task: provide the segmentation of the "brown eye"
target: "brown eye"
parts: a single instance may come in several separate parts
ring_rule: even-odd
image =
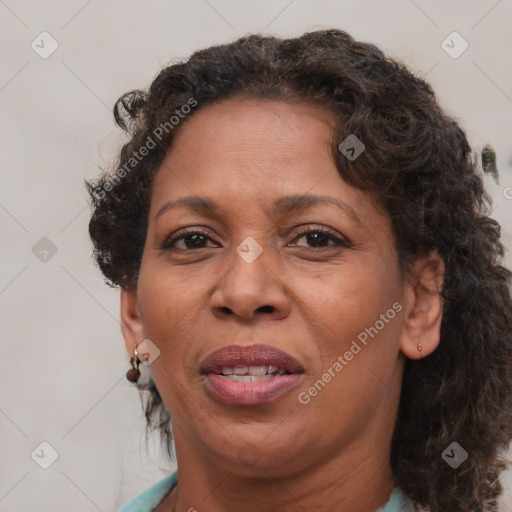
[[[207,235],[205,231],[199,230],[195,229],[186,232],[182,232],[176,236],[171,237],[164,242],[162,249],[169,249],[184,250],[184,251],[196,249],[202,249],[207,247],[206,245],[208,241],[212,241],[212,239]],[[176,245],[181,244],[181,247]],[[217,247],[217,244],[212,246]]]
[[[323,248],[331,246],[338,247],[343,247],[350,248],[349,244],[343,239],[329,229],[317,227],[311,227],[302,231],[296,236],[294,240],[305,239],[306,243],[305,246],[313,248]],[[300,246],[304,246],[303,244],[297,244]]]

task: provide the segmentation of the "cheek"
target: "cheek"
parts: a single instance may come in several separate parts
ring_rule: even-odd
[[[393,380],[398,356],[402,317],[401,290],[398,270],[393,266],[392,261],[374,260],[373,264],[365,263],[333,274],[328,280],[322,279],[311,280],[308,290],[312,318],[325,335],[316,337],[320,341],[316,348],[320,356],[314,370],[301,388],[303,403],[309,400],[307,407],[321,415],[326,410],[356,432],[383,402],[383,397],[394,385]]]
[[[183,368],[183,362],[187,353],[193,346],[193,338],[197,333],[197,317],[200,311],[204,309],[207,292],[211,285],[203,278],[195,277],[188,271],[186,275],[178,268],[172,269],[164,264],[152,262],[141,266],[141,273],[139,277],[138,294],[144,327],[145,336],[154,342],[161,350],[159,363],[154,370],[163,367],[178,376]]]
[[[171,329],[177,324],[181,324],[181,320],[186,321],[187,314],[196,307],[200,306],[199,302],[203,299],[211,285],[207,280],[212,277],[212,272],[205,272],[199,267],[195,269],[188,267],[173,266],[166,263],[165,254],[161,257],[149,257],[142,261],[137,293],[144,313],[144,323],[153,328]]]
[[[319,325],[324,325],[332,347],[321,347],[323,352],[341,350],[367,328],[374,325],[376,321],[392,307],[393,303],[400,300],[400,288],[397,271],[387,261],[375,260],[367,262],[361,257],[361,263],[348,266],[341,266],[329,275],[305,280],[302,287],[307,307],[303,308],[311,319],[316,319]]]
[[[168,409],[172,411],[173,422],[187,422],[187,418],[192,417],[207,423],[208,419],[204,408],[199,407],[197,399],[190,391],[191,379],[199,378],[188,363],[196,359],[190,356],[194,348],[194,338],[197,334],[197,311],[204,307],[204,295],[206,291],[202,289],[201,281],[196,279],[184,281],[182,272],[170,269],[166,266],[151,264],[141,267],[138,290],[139,301],[143,319],[145,336],[154,342],[160,350],[160,356],[151,364],[151,372],[162,399]]]

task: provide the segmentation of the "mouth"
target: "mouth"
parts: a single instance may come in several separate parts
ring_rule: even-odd
[[[267,345],[256,345],[248,346],[230,345],[214,352],[204,360],[200,368],[208,393],[217,400],[229,405],[257,405],[270,402],[289,391],[299,383],[304,372],[303,366],[291,356],[284,352]]]

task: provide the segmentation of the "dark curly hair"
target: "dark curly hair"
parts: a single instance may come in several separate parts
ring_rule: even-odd
[[[93,209],[89,230],[94,246],[94,257],[110,285],[135,288],[145,240],[152,180],[178,130],[188,119],[184,115],[178,125],[170,127],[170,117],[187,111],[183,105],[191,105],[188,116],[208,104],[236,97],[298,101],[319,104],[335,114],[338,125],[333,135],[332,154],[339,173],[345,181],[373,195],[390,215],[400,264],[404,268],[416,257],[435,249],[445,262],[444,307],[440,344],[432,354],[420,360],[406,360],[400,402],[391,448],[391,464],[396,485],[418,505],[435,512],[495,511],[502,489],[498,477],[506,465],[503,456],[512,437],[512,310],[509,284],[512,273],[501,265],[504,249],[500,239],[500,225],[489,216],[492,201],[485,190],[477,159],[459,125],[441,110],[430,86],[397,61],[385,56],[376,46],[355,41],[348,33],[338,30],[309,32],[297,38],[287,39],[253,34],[231,43],[196,51],[186,62],[174,63],[161,71],[146,91],[131,91],[120,98],[113,109],[116,123],[132,137],[122,148],[115,168],[87,184]],[[145,405],[148,427],[159,429],[169,458],[173,458],[170,416],[152,379],[145,389],[150,393]],[[348,134],[354,134],[365,144],[365,151],[353,162],[343,156],[337,146]],[[455,440],[470,454],[458,469],[452,469],[440,455]],[[151,139],[155,146],[140,160],[133,157]]]

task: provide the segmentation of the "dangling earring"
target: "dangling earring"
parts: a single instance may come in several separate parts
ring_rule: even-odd
[[[132,367],[127,371],[126,376],[127,380],[133,383],[137,382],[140,376],[140,372],[139,367],[141,361],[138,356],[139,356],[136,346],[133,353],[130,359],[130,363]]]
[[[420,353],[422,351],[422,347],[421,343],[418,343],[417,348]]]

